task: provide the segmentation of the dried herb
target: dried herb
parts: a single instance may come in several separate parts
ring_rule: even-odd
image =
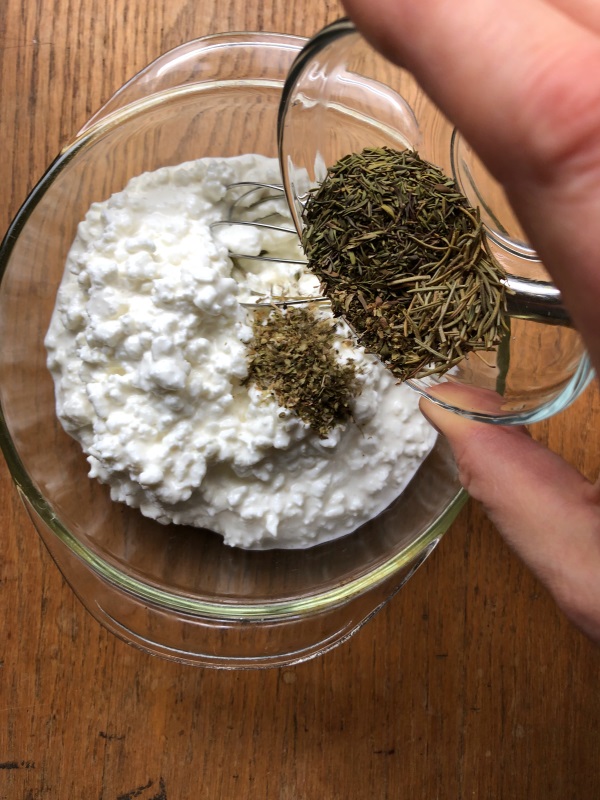
[[[350,418],[352,398],[358,394],[358,383],[353,362],[342,363],[338,360],[334,349],[336,323],[330,318],[318,318],[311,307],[287,307],[255,312],[253,326],[253,338],[248,347],[248,376],[245,382],[252,382],[260,389],[273,395],[280,405],[294,412],[322,438],[326,437],[334,427]]]
[[[323,183],[311,194],[304,210],[303,244],[310,269],[320,278],[323,290],[332,303],[334,315],[345,317],[367,351],[377,354],[399,380],[444,373],[472,351],[493,349],[507,332],[505,273],[488,251],[478,209],[473,209],[454,183],[440,169],[420,158],[416,151],[396,151],[384,146],[350,154],[331,167]]]

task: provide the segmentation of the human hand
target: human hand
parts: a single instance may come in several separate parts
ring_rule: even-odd
[[[438,106],[460,130],[504,189],[529,239],[550,272],[600,374],[600,79],[600,4],[590,0],[461,0],[343,0],[346,10],[365,37],[386,56],[409,69]],[[524,429],[474,423],[422,400],[422,411],[450,441],[465,489],[482,504],[506,540],[544,582],[569,618],[592,638],[600,642],[600,483],[592,485],[572,467],[529,437]],[[489,470],[489,454],[494,453],[494,473]],[[448,385],[445,392],[461,391]]]

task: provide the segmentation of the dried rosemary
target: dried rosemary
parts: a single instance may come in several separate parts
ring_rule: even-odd
[[[444,373],[472,351],[494,349],[507,331],[505,273],[488,251],[478,210],[471,207],[454,182],[438,168],[420,158],[413,150],[397,151],[382,146],[347,155],[331,167],[323,183],[311,194],[303,214],[305,225],[302,240],[310,268],[320,279],[336,316],[344,316],[367,351],[377,354],[399,380]]]
[[[353,362],[343,363],[337,359],[334,348],[336,322],[329,318],[318,318],[311,307],[288,307],[256,312],[253,323],[253,337],[248,347],[248,376],[245,382],[252,382],[260,389],[273,395],[280,405],[294,412],[322,438],[326,437],[334,427],[351,417],[351,400],[358,392],[358,383]]]

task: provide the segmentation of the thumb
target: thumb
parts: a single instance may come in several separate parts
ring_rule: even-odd
[[[598,490],[561,458],[533,440],[524,429],[473,422],[423,399],[420,408],[429,420],[448,440],[457,462],[461,483],[473,498],[480,501],[504,538],[545,584],[568,617],[592,638],[600,642],[600,505]]]

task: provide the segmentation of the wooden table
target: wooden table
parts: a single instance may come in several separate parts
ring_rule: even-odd
[[[343,647],[301,666],[258,672],[229,673],[187,667],[142,654],[108,634],[85,612],[55,568],[23,510],[4,463],[0,468],[0,799],[8,800],[166,800],[250,798],[289,800],[371,798],[592,800],[600,797],[600,652],[562,618],[547,593],[508,550],[475,502],[465,508],[433,556],[389,606]],[[0,21],[0,174],[2,231],[58,149],[123,82],[160,53],[196,36],[224,30],[276,30],[307,35],[341,14],[335,2],[252,0],[80,0],[4,0]],[[600,469],[600,452],[591,445],[590,428],[600,420],[599,393],[592,389],[567,412],[535,429],[534,433],[592,477]]]

